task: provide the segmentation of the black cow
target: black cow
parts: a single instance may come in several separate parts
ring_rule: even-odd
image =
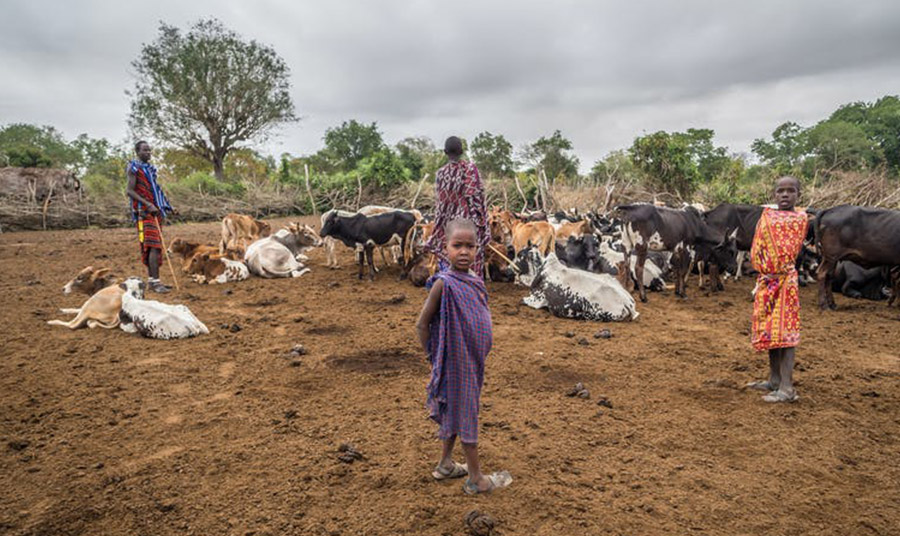
[[[394,211],[367,217],[360,213],[352,216],[344,216],[335,212],[326,217],[320,232],[320,237],[330,236],[341,241],[349,247],[362,246],[368,266],[370,280],[374,280],[375,269],[373,259],[373,250],[376,245],[382,245],[394,239],[400,239],[402,251],[406,251],[406,237],[408,232],[416,222],[416,218],[411,212],[401,211]],[[363,279],[363,256],[359,255],[359,279]],[[405,277],[405,268],[401,274],[401,278]]]
[[[698,211],[689,207],[682,210],[673,209],[644,204],[617,206],[624,222],[623,239],[626,249],[625,257],[626,267],[630,262],[630,254],[636,252],[635,278],[638,284],[641,301],[647,301],[643,278],[644,266],[648,250],[673,252],[672,265],[675,271],[675,280],[676,294],[686,298],[686,278],[689,271],[690,262],[688,248],[693,247],[700,254],[706,255],[703,260],[711,262],[714,270],[721,268],[734,271],[736,249],[733,240],[723,233],[704,223]]]
[[[820,212],[816,219],[815,230],[816,243],[822,256],[822,261],[818,270],[819,293],[818,300],[820,309],[836,309],[832,288],[832,282],[837,263],[842,260],[851,260],[866,269],[884,265],[892,268],[900,265],[900,211],[847,205],[843,205]]]
[[[870,300],[882,300],[890,297],[891,276],[889,268],[885,266],[881,266],[870,268],[864,268],[854,262],[845,260],[838,262],[832,283],[832,290],[840,292],[845,296],[853,298],[860,298]]]
[[[737,268],[734,279],[739,280],[742,274],[743,257],[751,248],[756,228],[764,207],[755,205],[722,203],[713,209],[704,213],[703,218],[705,222],[725,235],[734,238],[736,248],[738,251]]]
[[[555,249],[558,259],[565,265],[571,268],[575,268],[593,272],[598,260],[599,240],[592,234],[585,234],[580,236],[569,236],[566,242],[556,242]]]

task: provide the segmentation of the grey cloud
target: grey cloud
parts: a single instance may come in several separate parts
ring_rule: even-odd
[[[559,128],[574,141],[584,169],[609,150],[629,145],[635,135],[651,130],[709,126],[716,129],[719,142],[745,152],[752,138],[767,135],[783,118],[814,122],[843,102],[869,99],[897,91],[900,3],[869,1],[720,2],[695,0],[676,2],[508,2],[464,0],[450,4],[427,1],[235,2],[159,2],[148,7],[124,3],[11,0],[0,23],[0,69],[6,80],[0,87],[0,122],[21,121],[55,124],[72,136],[82,131],[118,140],[124,138],[128,100],[123,91],[133,86],[129,65],[144,43],[154,39],[159,19],[182,27],[203,16],[214,16],[246,37],[272,45],[291,66],[296,107],[304,120],[285,129],[266,145],[270,151],[311,152],[319,147],[324,129],[349,118],[378,122],[391,142],[409,135],[427,134],[438,141],[451,132],[472,136],[483,129],[504,134],[517,146]]]

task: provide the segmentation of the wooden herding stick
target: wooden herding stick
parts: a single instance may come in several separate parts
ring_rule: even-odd
[[[172,275],[176,290],[180,291],[180,287],[174,270],[171,261],[163,236],[161,228],[162,227],[159,221],[158,216],[154,216],[159,233],[163,251],[165,255],[167,263],[170,269],[171,275]]]
[[[516,273],[520,273],[520,270],[515,266],[514,262],[490,244],[487,244],[488,249],[489,248],[503,259],[509,263],[510,268],[516,272]]]

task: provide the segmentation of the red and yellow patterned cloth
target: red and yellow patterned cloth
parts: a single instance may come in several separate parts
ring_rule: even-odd
[[[753,305],[751,344],[758,351],[794,347],[799,344],[800,332],[798,277],[795,264],[807,233],[808,219],[804,212],[787,211],[765,208],[757,225],[750,254],[753,267],[759,272]]]

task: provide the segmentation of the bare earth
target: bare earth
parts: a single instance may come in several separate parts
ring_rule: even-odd
[[[381,273],[375,283],[356,281],[350,250],[341,249],[342,269],[326,270],[322,251],[311,252],[313,272],[297,280],[252,280],[225,286],[199,286],[182,277],[182,288],[162,300],[184,303],[211,328],[211,335],[175,342],[144,340],[117,330],[69,330],[45,325],[59,307],[78,307],[85,297],[61,295],[61,285],[85,264],[109,266],[122,275],[144,275],[132,229],[0,234],[2,341],[0,371],[0,533],[46,535],[86,534],[329,535],[463,534],[463,516],[474,507],[494,515],[503,534],[900,534],[900,345],[900,312],[883,304],[838,298],[839,312],[823,314],[814,309],[815,288],[802,289],[804,332],[796,377],[801,400],[795,405],[768,405],[739,386],[766,375],[767,362],[748,347],[751,280],[729,285],[725,294],[705,295],[692,287],[685,302],[668,293],[652,295],[634,324],[603,324],[566,321],[519,304],[525,290],[506,284],[490,284],[495,346],[488,363],[482,413],[482,455],[487,470],[508,469],[516,480],[510,488],[490,496],[465,497],[459,481],[436,483],[429,476],[440,450],[422,404],[429,368],[415,341],[413,325],[425,292],[397,279],[396,267]],[[167,226],[165,237],[216,240],[217,224]],[[337,460],[340,443],[355,445],[366,459],[348,465]],[[581,380],[591,392],[590,400],[565,397],[566,390]],[[304,344],[309,353],[296,359],[286,356],[294,344]],[[611,328],[613,339],[594,339],[600,328]],[[605,396],[613,408],[596,405]]]

